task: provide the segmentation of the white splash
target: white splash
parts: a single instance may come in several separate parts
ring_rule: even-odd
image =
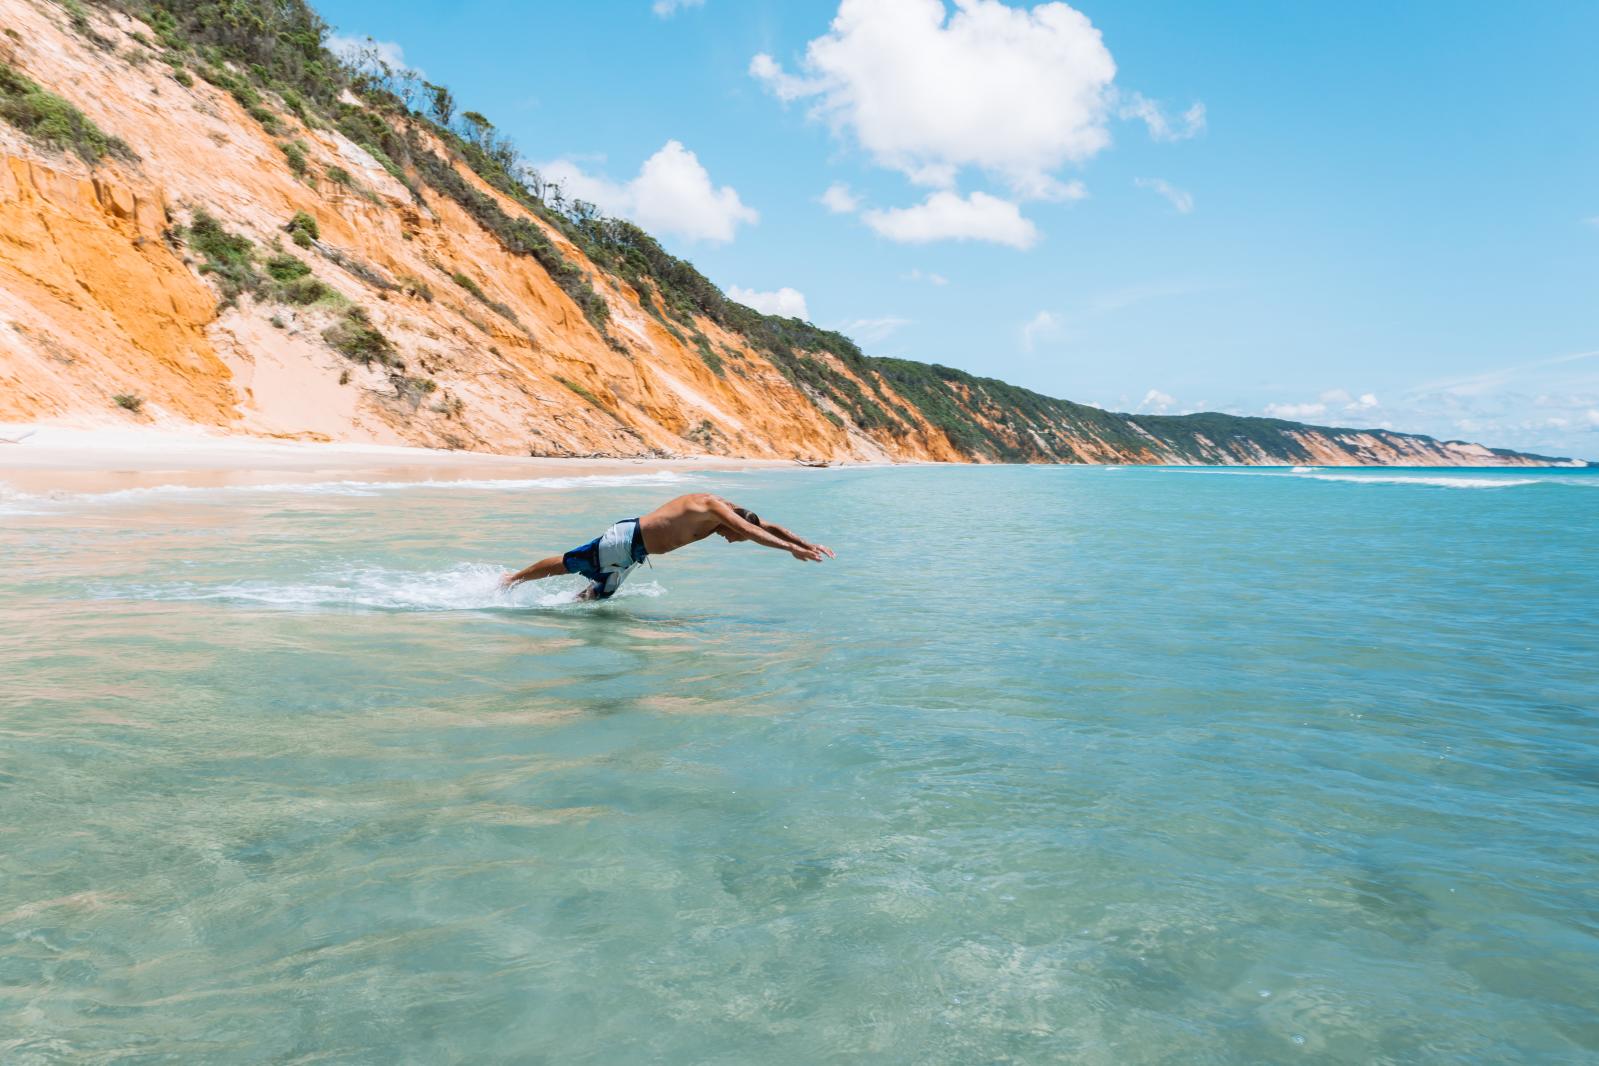
[[[466,563],[438,571],[409,571],[372,567],[322,573],[305,582],[245,581],[211,585],[187,583],[139,585],[101,591],[101,598],[191,602],[210,601],[298,610],[356,609],[430,612],[546,608],[574,604],[586,582],[575,578],[523,585],[508,591],[499,586],[504,569],[490,564]],[[666,590],[654,581],[625,584],[612,599],[662,596]]]

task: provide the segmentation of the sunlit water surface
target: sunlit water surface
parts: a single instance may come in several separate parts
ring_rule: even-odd
[[[0,496],[0,1062],[1034,1063],[1569,1062],[1599,1060],[1599,476],[1569,471],[1217,471],[989,468],[763,472],[542,483],[152,491],[97,497]],[[717,540],[658,560],[606,605],[571,604],[576,577],[501,596],[494,577],[686,490],[718,490],[837,549],[825,567]]]

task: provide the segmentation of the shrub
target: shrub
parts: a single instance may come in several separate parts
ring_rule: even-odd
[[[329,180],[341,186],[348,188],[354,184],[354,180],[348,171],[340,166],[334,165],[326,168],[325,173]]]
[[[475,281],[462,273],[454,272],[451,279],[459,286],[467,291],[480,301],[487,302],[488,298]]]
[[[291,255],[280,253],[271,257],[266,264],[266,270],[269,276],[281,283],[288,283],[311,274],[311,268],[301,260]]]
[[[62,6],[69,16],[69,22],[73,30],[102,48],[108,47],[111,42],[94,32],[86,11],[78,0],[62,0]]]
[[[285,227],[295,244],[303,248],[309,248],[313,242],[320,239],[320,231],[316,219],[304,211],[296,213]]]
[[[282,127],[277,118],[271,111],[261,106],[256,106],[247,109],[248,114],[259,123],[268,134],[276,135],[282,131]]]
[[[395,385],[397,393],[402,399],[406,399],[414,406],[418,405],[424,397],[435,392],[438,387],[437,383],[431,379],[400,374],[391,376],[391,383]]]
[[[599,409],[608,411],[604,404],[590,391],[580,384],[571,381],[563,377],[557,376],[556,380],[561,384],[593,406]]]
[[[296,141],[278,144],[283,153],[291,170],[299,177],[305,178],[308,172],[307,147],[303,142]]]
[[[312,276],[303,276],[275,286],[273,296],[285,303],[303,305],[322,303],[340,304],[345,300],[337,291],[323,281]]]
[[[725,376],[725,368],[721,356],[711,348],[706,338],[702,335],[696,336],[698,354],[702,360],[716,376],[721,377]]]
[[[364,309],[356,305],[350,305],[336,322],[323,332],[323,337],[336,351],[353,361],[368,365],[375,361],[383,365],[402,367],[391,342],[373,326]]]
[[[253,244],[247,237],[226,231],[218,221],[202,209],[197,209],[187,233],[188,245],[203,258],[198,272],[215,279],[222,293],[221,307],[226,308],[235,305],[240,294],[259,291],[263,280],[253,264]]]
[[[481,303],[513,323],[520,324],[513,311],[506,305],[489,297],[473,279],[462,273],[456,272],[451,275],[454,282],[472,295]]]
[[[312,117],[302,96],[292,88],[284,86],[279,88],[278,94],[283,103],[295,116],[308,125],[312,125]]]
[[[119,394],[112,397],[114,403],[119,407],[134,413],[139,413],[144,403],[143,398],[132,394]]]
[[[0,119],[49,147],[73,152],[87,163],[94,164],[109,154],[128,162],[138,158],[124,142],[103,132],[79,110],[63,98],[46,91],[9,65],[0,61]]]
[[[343,298],[330,286],[313,276],[309,266],[294,256],[279,252],[266,262],[266,271],[273,282],[269,297],[289,304],[306,305],[322,302],[338,302]]]
[[[432,302],[434,298],[434,292],[428,283],[411,275],[402,275],[398,280],[404,292],[412,296],[418,297],[427,302]]]

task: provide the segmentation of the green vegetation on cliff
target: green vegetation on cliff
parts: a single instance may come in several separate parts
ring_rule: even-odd
[[[109,155],[128,161],[136,160],[136,156],[124,142],[103,132],[77,108],[62,97],[46,91],[6,63],[0,61],[0,119],[48,147],[74,153],[90,165]]]

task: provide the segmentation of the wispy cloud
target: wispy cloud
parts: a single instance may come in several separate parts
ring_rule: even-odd
[[[1144,121],[1152,140],[1167,142],[1178,141],[1194,137],[1205,131],[1207,124],[1207,114],[1205,104],[1196,101],[1174,122],[1169,119],[1160,105],[1136,92],[1120,95],[1118,114],[1123,119]]]
[[[375,65],[370,61],[375,60],[396,71],[409,69],[406,63],[402,46],[394,41],[377,40],[369,36],[362,37],[333,34],[325,39],[325,48],[344,62],[353,66]]]
[[[1062,326],[1062,321],[1059,315],[1047,310],[1041,310],[1021,327],[1021,337],[1023,349],[1030,352],[1034,350],[1039,339],[1057,334]]]
[[[1318,402],[1314,403],[1270,403],[1265,406],[1264,413],[1269,417],[1298,421],[1315,418],[1325,414],[1327,409],[1325,404]]]
[[[1466,375],[1427,381],[1405,391],[1383,408],[1393,424],[1442,437],[1471,439],[1490,445],[1586,459],[1599,459],[1599,420],[1589,416],[1599,409],[1599,349],[1566,353],[1493,368]]]
[[[1134,184],[1139,187],[1152,190],[1167,200],[1178,213],[1185,214],[1190,213],[1194,207],[1194,199],[1191,194],[1172,185],[1163,179],[1155,178],[1134,178]]]
[[[668,18],[675,14],[679,11],[703,6],[706,0],[654,0],[651,10],[659,18]]]
[[[896,316],[885,316],[876,318],[859,319],[848,323],[840,327],[840,331],[851,338],[869,343],[881,342],[903,327],[910,324],[911,320]]]
[[[941,274],[930,272],[924,272],[917,268],[902,276],[905,281],[922,282],[938,287],[949,285],[949,279]]]

